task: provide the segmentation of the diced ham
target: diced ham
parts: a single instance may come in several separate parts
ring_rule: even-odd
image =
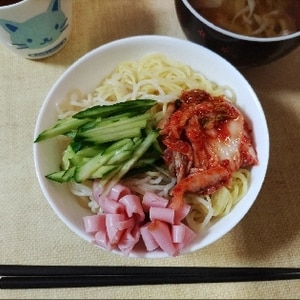
[[[175,213],[174,209],[168,208],[154,207],[150,207],[149,212],[149,216],[150,220],[160,220],[170,224],[174,224],[174,221]]]
[[[189,227],[183,224],[183,225],[185,228],[185,234],[183,243],[184,245],[182,246],[186,246],[196,237],[196,233]]]
[[[117,201],[124,196],[130,194],[131,192],[129,188],[125,186],[120,184],[117,184],[114,186],[113,187],[108,195],[108,197],[109,199]]]
[[[106,197],[101,197],[101,200],[99,204],[101,208],[104,213],[119,214],[123,213],[125,210],[125,208],[123,204],[119,202],[112,200]]]
[[[105,215],[100,214],[102,215],[95,215],[87,216],[83,217],[85,231],[89,233],[100,231],[104,231],[105,229]]]
[[[143,197],[142,204],[143,208],[145,212],[148,212],[150,207],[167,207],[169,201],[165,198],[158,195],[152,192],[146,192]]]
[[[129,228],[133,228],[135,226],[136,222],[135,218],[133,217],[126,219],[123,221],[119,221],[117,225],[118,229],[120,230],[124,230]]]
[[[123,232],[123,230],[121,230],[118,228],[119,222],[121,222],[125,220],[125,215],[123,214],[106,214],[106,229],[109,240],[109,242],[113,245],[117,244],[119,241]]]
[[[143,221],[145,217],[145,215],[142,207],[140,198],[139,197],[135,195],[130,194],[122,197],[118,202],[124,205],[128,217],[133,217],[133,214],[138,214],[140,217],[140,221]]]
[[[140,238],[140,230],[138,226],[134,227],[136,228],[128,228],[124,233],[118,244],[119,249],[126,255],[129,255],[130,252],[139,240]]]
[[[110,251],[114,248],[112,246],[109,242],[108,237],[106,231],[98,231],[95,235],[95,243],[99,246]]]
[[[185,203],[184,203],[180,209],[175,210],[175,213],[174,224],[179,224],[188,214],[191,208],[191,206]]]
[[[176,256],[178,253],[173,243],[170,229],[168,224],[162,221],[158,220],[154,220],[148,227],[150,232],[154,238],[157,243],[159,244],[160,248],[164,251],[170,256]]]
[[[196,234],[192,229],[185,225],[186,224],[181,223],[181,226],[184,227],[185,230],[183,238],[183,241],[179,243],[175,244],[175,246],[179,253],[180,252],[181,252],[183,248],[184,248],[188,245],[189,245],[192,240],[196,237]]]
[[[151,223],[148,223],[143,226],[140,227],[140,230],[142,238],[146,247],[147,251],[152,251],[158,248],[159,246],[159,245],[156,241],[151,233],[150,234],[149,228],[148,228]]]
[[[169,200],[148,191],[144,196],[142,201],[138,196],[131,193],[130,189],[126,188],[119,184],[115,186],[109,194],[104,198],[101,194],[101,189],[98,184],[94,184],[95,191],[93,191],[93,196],[97,195],[97,202],[101,210],[98,215],[84,217],[83,219],[86,232],[93,233],[96,244],[110,251],[117,248],[125,255],[129,254],[137,243],[142,239],[148,252],[159,248],[171,256],[176,256],[191,240],[196,234],[180,221],[189,213],[190,205],[183,205],[180,210],[175,210],[168,206]],[[148,221],[145,225],[145,219],[146,215]]]
[[[173,225],[172,228],[172,239],[173,243],[183,243],[185,235],[185,227],[182,223],[178,225]]]

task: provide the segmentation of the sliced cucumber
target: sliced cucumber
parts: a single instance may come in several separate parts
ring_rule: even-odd
[[[117,114],[130,111],[135,111],[136,114],[141,114],[145,112],[157,103],[155,100],[145,99],[139,99],[137,100],[132,100],[124,102],[116,103],[112,105],[94,106],[78,113],[73,116],[73,117],[78,119],[91,118],[108,117]]]
[[[60,183],[74,181],[80,183],[86,180],[100,179],[100,184],[106,189],[117,183],[130,169],[139,168],[152,164],[161,158],[162,151],[157,139],[159,133],[154,129],[151,121],[152,115],[149,109],[157,103],[155,100],[143,99],[138,99],[106,106],[95,106],[80,112],[71,117],[56,121],[56,123],[52,128],[45,130],[36,138],[35,142],[39,142],[62,134],[66,135],[70,138],[70,142],[63,154],[61,166],[62,170],[47,175],[46,178]]]
[[[42,131],[35,140],[34,142],[40,142],[42,141],[56,136],[65,134],[76,129],[89,121],[88,119],[75,119],[71,117],[69,117],[58,121],[52,128]]]
[[[76,137],[82,138],[87,141],[101,144],[106,142],[115,141],[124,138],[131,138],[140,135],[141,129],[146,128],[147,122],[151,117],[150,113],[145,113],[145,114],[126,119],[124,119],[114,122],[106,124],[103,126],[98,126],[89,130],[77,133]]]
[[[46,175],[46,178],[51,180],[54,181],[61,183],[68,182],[72,180],[75,172],[76,167],[72,167],[66,170],[63,170]]]

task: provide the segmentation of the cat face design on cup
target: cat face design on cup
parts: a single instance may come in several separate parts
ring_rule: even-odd
[[[49,56],[55,53],[66,43],[68,35],[64,34],[70,26],[70,16],[66,15],[62,9],[62,0],[50,0],[47,10],[37,14],[21,22],[13,20],[0,18],[0,25],[9,35],[11,46],[17,50],[25,52],[28,58],[38,59]],[[21,7],[22,2],[19,4]],[[14,8],[17,9],[18,5]],[[34,5],[36,5],[36,1]]]

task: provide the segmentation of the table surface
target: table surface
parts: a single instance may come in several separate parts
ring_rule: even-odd
[[[269,166],[264,185],[254,205],[240,223],[229,233],[213,244],[192,254],[163,259],[136,259],[123,257],[98,249],[71,232],[55,214],[45,199],[39,186],[35,172],[33,158],[33,133],[38,113],[45,98],[51,87],[58,78],[70,65],[87,52],[110,41],[129,36],[148,34],[166,35],[186,39],[177,21],[173,0],[142,0],[138,1],[122,0],[74,0],[74,14],[72,34],[69,42],[58,54],[43,60],[37,61],[27,60],[17,56],[2,46],[0,48],[0,152],[1,158],[0,179],[1,191],[0,246],[1,264],[93,265],[196,266],[271,266],[300,267],[300,204],[299,200],[300,190],[299,178],[300,170],[300,94],[300,47],[286,57],[267,65],[242,71],[243,74],[255,90],[261,102],[267,118],[270,132],[270,155]],[[234,283],[141,286],[35,290],[0,290],[0,299],[121,299],[147,299],[242,298],[255,299],[296,298],[300,297],[300,280],[281,281]]]

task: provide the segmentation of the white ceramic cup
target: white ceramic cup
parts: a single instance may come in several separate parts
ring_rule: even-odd
[[[0,5],[0,43],[7,47],[12,51],[28,59],[41,59],[52,55],[61,50],[68,40],[71,32],[72,18],[72,0],[23,0],[18,1],[14,4],[4,5]]]

